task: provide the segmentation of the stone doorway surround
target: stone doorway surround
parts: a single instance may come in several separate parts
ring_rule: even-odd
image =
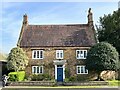
[[[66,60],[53,60],[55,67],[55,80],[57,80],[57,65],[64,65],[62,66],[63,70],[63,82],[65,78],[65,68]]]

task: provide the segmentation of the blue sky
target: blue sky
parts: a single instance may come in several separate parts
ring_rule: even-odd
[[[99,21],[99,17],[105,15],[103,14],[108,14],[118,9],[118,2],[80,2],[21,2],[23,3],[17,2],[9,2],[5,2],[3,3],[2,4],[2,10],[0,10],[1,19],[3,19],[0,22],[1,27],[0,28],[1,33],[0,34],[0,51],[1,51],[8,54],[13,47],[17,47],[16,46],[19,36],[19,32],[20,34],[22,24],[23,16],[26,13],[28,16],[29,24],[62,24],[87,23],[87,12],[88,8],[92,8],[92,10],[94,17],[94,24],[98,24],[97,22]]]

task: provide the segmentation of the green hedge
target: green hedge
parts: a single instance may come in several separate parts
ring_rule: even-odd
[[[17,72],[11,72],[8,74],[9,78],[9,81],[23,81],[25,76],[25,71],[21,71]]]
[[[52,77],[48,74],[34,74],[32,75],[31,76],[31,81],[44,81],[42,80],[48,81],[52,79]]]

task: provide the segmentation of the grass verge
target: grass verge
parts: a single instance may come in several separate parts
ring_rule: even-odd
[[[110,87],[111,86],[120,86],[120,80],[111,80],[113,81],[108,81]]]

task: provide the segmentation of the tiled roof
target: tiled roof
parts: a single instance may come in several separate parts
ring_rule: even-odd
[[[95,44],[96,42],[95,36],[94,34],[94,30],[89,29],[89,28],[88,24],[72,24],[68,25],[28,25],[26,29],[23,30],[23,32],[20,43],[21,48],[22,46],[26,47],[27,45],[27,47],[46,46],[91,46]]]

